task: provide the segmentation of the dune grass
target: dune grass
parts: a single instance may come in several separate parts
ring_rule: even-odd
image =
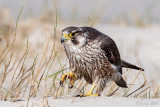
[[[23,9],[22,8],[17,19],[15,32],[11,32],[12,26],[11,24],[8,35],[3,35],[1,42],[0,51],[0,100],[7,100],[15,102],[15,101],[19,101],[24,98],[27,98],[27,106],[31,97],[32,98],[39,97],[44,99],[44,104],[48,104],[46,99],[51,96],[55,98],[64,96],[69,95],[73,96],[77,94],[82,94],[86,93],[90,86],[83,80],[78,80],[72,89],[69,89],[68,86],[69,80],[64,83],[65,87],[60,87],[59,82],[60,78],[64,73],[69,71],[67,64],[62,63],[63,59],[59,56],[59,50],[55,50],[57,40],[56,36],[58,32],[57,30],[58,22],[57,12],[55,18],[56,19],[54,29],[54,35],[53,33],[54,40],[52,40],[50,36],[45,38],[44,47],[39,47],[43,49],[42,55],[38,54],[40,53],[36,53],[30,58],[32,45],[29,41],[27,37],[26,41],[26,45],[22,51],[17,50],[15,44],[17,37],[17,30],[20,15]],[[105,90],[104,96],[126,97],[139,98],[159,98],[160,94],[158,83],[157,85],[157,89],[152,89],[152,84],[156,84],[156,82],[152,81],[147,81],[147,80],[143,71],[139,71],[135,77],[131,84],[128,84],[129,88],[127,89],[123,89],[118,87],[111,81],[107,86]],[[131,90],[134,86],[135,81],[139,78],[143,78],[144,80],[143,84],[139,88],[137,86],[135,90]],[[125,80],[130,73],[129,68],[124,73]],[[92,27],[93,26],[93,22],[90,17],[89,22]],[[29,67],[27,65],[28,61],[30,61]],[[18,56],[14,53],[19,53]],[[74,97],[73,99],[72,103],[74,101]]]

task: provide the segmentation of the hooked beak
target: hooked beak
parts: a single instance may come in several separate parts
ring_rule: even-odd
[[[63,34],[63,36],[61,38],[61,43],[62,43],[70,39],[70,38],[67,34]]]
[[[62,36],[61,38],[61,42],[62,44],[65,40],[64,36]]]

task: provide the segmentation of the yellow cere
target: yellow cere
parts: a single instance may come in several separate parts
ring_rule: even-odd
[[[70,38],[67,34],[63,34],[63,35],[68,41]]]

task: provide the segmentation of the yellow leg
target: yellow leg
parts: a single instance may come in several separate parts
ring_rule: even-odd
[[[98,94],[94,94],[93,96],[93,91],[96,86],[97,85],[93,84],[91,90],[90,88],[90,92],[89,90],[86,95],[83,96],[91,96],[95,97],[96,96],[100,96]]]
[[[89,96],[93,97],[100,96],[98,94],[94,94],[93,96],[93,91],[96,86],[97,85],[93,84],[91,89],[89,89],[91,90],[86,93],[88,94],[82,95],[77,95],[77,97],[85,97]]]
[[[70,82],[70,88],[72,88],[76,79],[77,79],[77,76],[72,72],[67,72],[69,73],[65,73],[61,78],[60,81],[60,85],[63,86],[64,80],[68,79],[72,80]]]

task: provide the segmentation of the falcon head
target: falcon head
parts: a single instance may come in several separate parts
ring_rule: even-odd
[[[85,46],[89,41],[90,43],[90,41],[95,39],[95,36],[92,34],[95,34],[95,32],[99,32],[93,28],[89,27],[68,27],[63,30],[62,31],[61,43],[63,43],[63,45],[69,47],[74,46],[78,48]]]

